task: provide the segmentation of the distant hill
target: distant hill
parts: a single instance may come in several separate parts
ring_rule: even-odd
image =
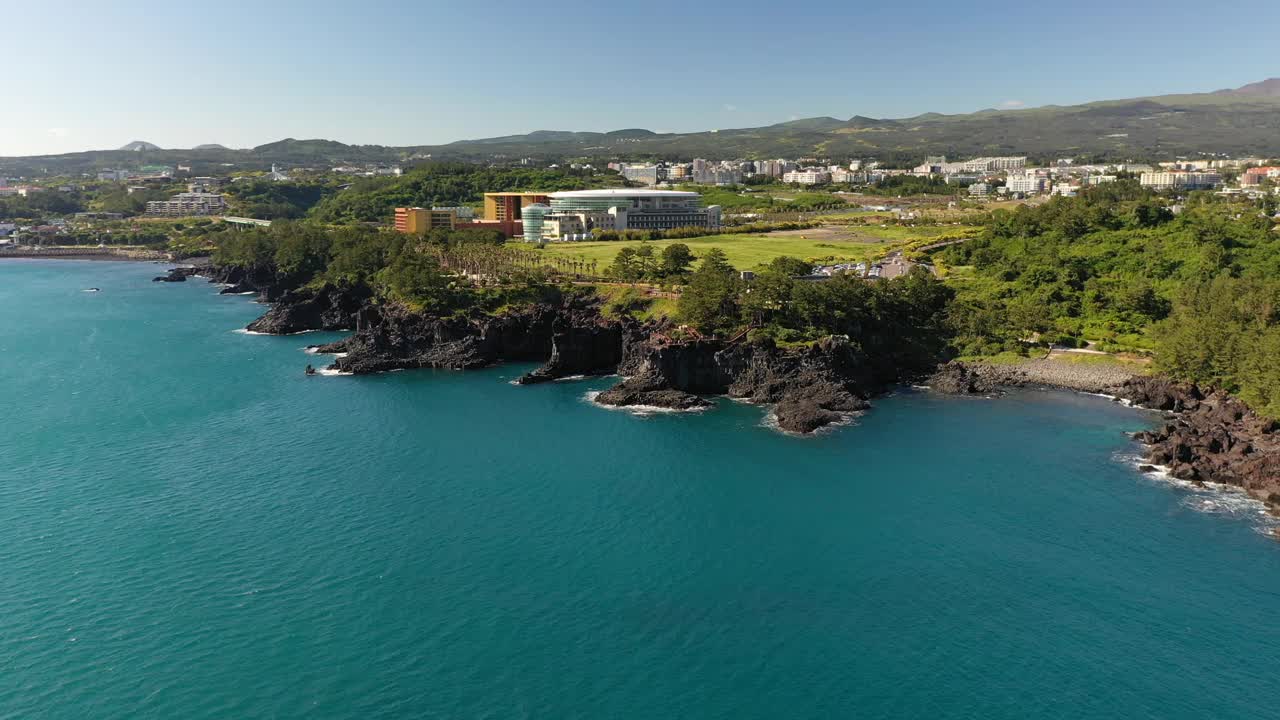
[[[230,150],[227,147],[220,144],[202,144],[194,147],[191,149],[197,151],[220,150]]]
[[[1008,110],[989,109],[974,113],[951,115],[928,113],[901,119],[878,119],[855,115],[848,120],[826,117],[799,119],[759,128],[723,129],[711,132],[634,135],[624,142],[608,133],[539,132],[528,135],[459,142],[416,149],[436,157],[481,160],[497,156],[546,158],[565,157],[651,157],[656,159],[813,156],[834,158],[866,157],[905,162],[928,155],[969,156],[1023,153],[1042,160],[1064,157],[1141,160],[1207,153],[1280,155],[1280,79],[1272,79],[1226,91],[1105,101],[1080,105]]]
[[[909,118],[879,119],[856,115],[846,120],[830,117],[798,119],[764,127],[727,129],[688,133],[661,133],[635,128],[606,132],[541,130],[526,134],[460,141],[442,145],[399,147],[345,144],[333,140],[288,138],[246,150],[231,150],[219,145],[204,145],[192,150],[165,150],[138,140],[119,150],[17,158],[0,158],[0,170],[15,175],[51,172],[72,174],[137,161],[137,153],[146,151],[148,163],[191,164],[194,172],[224,172],[228,169],[268,169],[271,164],[320,166],[353,163],[409,163],[423,158],[505,163],[530,158],[547,162],[581,157],[593,160],[784,157],[873,158],[903,164],[934,154],[957,158],[985,155],[1026,154],[1039,161],[1063,157],[1099,160],[1149,160],[1205,154],[1280,156],[1280,77],[1216,92],[1103,101],[1079,105],[1007,110],[988,109],[974,113],[949,115],[928,113]]]
[[[120,150],[133,152],[146,151],[161,150],[160,147],[151,143],[143,141],[133,141],[120,148]]]
[[[1251,96],[1280,97],[1280,78],[1272,78],[1258,82],[1249,84],[1239,88],[1217,91],[1217,94],[1225,94]]]

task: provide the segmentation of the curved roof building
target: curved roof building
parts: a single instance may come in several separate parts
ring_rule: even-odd
[[[546,240],[581,239],[596,230],[666,230],[684,227],[701,227],[717,232],[721,224],[720,206],[702,207],[701,195],[697,192],[626,188],[553,192],[548,195],[550,209],[542,218],[536,231],[525,230],[526,240]]]

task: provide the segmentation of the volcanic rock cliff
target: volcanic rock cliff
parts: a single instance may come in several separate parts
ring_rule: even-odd
[[[785,430],[807,433],[868,407],[867,399],[900,378],[877,376],[857,346],[846,339],[831,338],[807,347],[782,349],[769,342],[736,343],[714,340],[670,341],[666,325],[603,317],[592,299],[571,298],[558,305],[539,304],[497,315],[479,313],[440,319],[399,306],[368,303],[351,318],[357,332],[347,339],[316,348],[318,352],[339,355],[332,368],[343,373],[364,374],[411,368],[474,369],[502,361],[545,360],[545,364],[518,380],[528,385],[571,376],[621,373],[626,379],[598,396],[597,402],[615,406],[656,406],[675,409],[694,409],[711,404],[702,396],[725,394],[757,403],[774,405],[779,426]],[[279,318],[301,318],[315,325],[317,316],[312,307],[319,299],[298,302],[288,295],[251,329],[297,331],[299,325]],[[339,302],[324,300],[325,309],[349,307]]]
[[[1252,496],[1267,503],[1273,511],[1280,507],[1280,422],[1259,416],[1239,400],[1222,391],[1207,391],[1194,385],[1178,383],[1162,378],[1141,377],[1133,379],[1118,390],[1118,396],[1141,406],[1171,413],[1167,422],[1156,430],[1137,433],[1134,438],[1148,446],[1147,460],[1153,465],[1166,466],[1173,477],[1194,482],[1215,483],[1241,487]]]

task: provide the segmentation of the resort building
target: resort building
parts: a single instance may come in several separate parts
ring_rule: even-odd
[[[523,239],[533,242],[585,239],[595,230],[666,230],[684,227],[699,227],[718,232],[721,226],[721,208],[717,206],[703,207],[700,194],[694,192],[640,189],[601,189],[550,193],[547,203],[537,203],[523,208]]]

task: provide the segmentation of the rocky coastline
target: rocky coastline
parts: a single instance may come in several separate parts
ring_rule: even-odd
[[[156,281],[180,282],[197,275],[225,285],[224,293],[256,292],[271,308],[247,328],[254,332],[283,335],[313,330],[353,330],[352,336],[311,350],[337,356],[328,370],[357,375],[415,368],[474,369],[506,361],[540,361],[544,364],[518,380],[524,385],[583,375],[620,375],[624,379],[594,398],[600,405],[695,410],[710,406],[707,396],[723,395],[771,407],[779,429],[805,435],[870,408],[869,400],[898,384],[924,378],[931,368],[904,367],[870,358],[849,338],[831,337],[803,346],[781,347],[768,340],[671,339],[680,334],[668,324],[604,316],[596,299],[574,295],[556,303],[539,303],[498,314],[475,313],[436,318],[395,304],[379,303],[364,287],[298,287],[274,275],[207,266],[176,268]],[[1229,394],[1133,373],[1121,367],[1071,363],[1047,358],[1012,366],[953,361],[942,365],[926,381],[935,392],[986,395],[1011,387],[1046,386],[1107,395],[1168,415],[1162,428],[1133,435],[1146,446],[1147,470],[1165,467],[1172,477],[1196,483],[1215,483],[1240,487],[1275,511],[1280,507],[1280,423],[1265,420]]]
[[[876,378],[849,340],[832,338],[804,348],[781,349],[769,342],[731,342],[703,339],[680,342],[669,340],[668,325],[604,317],[593,299],[571,298],[558,305],[541,304],[503,314],[434,318],[393,306],[367,305],[355,315],[356,332],[346,339],[314,348],[317,353],[338,355],[330,370],[357,375],[411,368],[472,369],[500,362],[542,360],[544,364],[517,380],[521,384],[533,384],[582,375],[622,375],[624,379],[595,398],[598,403],[615,407],[657,407],[675,410],[693,410],[710,406],[706,396],[724,395],[774,407],[780,429],[805,434],[870,407],[866,399],[886,389],[899,378]],[[279,303],[268,315],[284,312]]]
[[[941,367],[928,383],[937,392],[964,394],[989,394],[1008,387],[1047,386],[1109,395],[1134,406],[1164,413],[1164,423],[1155,430],[1137,432],[1131,436],[1145,447],[1143,472],[1165,471],[1173,478],[1197,484],[1214,484],[1239,488],[1266,505],[1269,512],[1280,516],[1280,422],[1260,417],[1243,402],[1223,391],[1173,381],[1163,377],[1138,375],[1115,368],[1101,369],[1064,363],[1033,362],[1010,366],[952,361]]]
[[[927,368],[884,369],[893,364],[872,362],[846,338],[829,338],[811,345],[783,348],[769,341],[674,340],[670,323],[642,323],[628,317],[606,317],[595,298],[571,296],[557,304],[539,303],[497,314],[477,313],[438,317],[377,300],[364,287],[296,286],[273,274],[207,266],[175,268],[155,281],[182,282],[196,275],[226,286],[222,293],[255,293],[271,308],[246,328],[255,333],[284,335],[316,330],[352,330],[352,336],[310,350],[336,356],[328,371],[356,375],[416,368],[474,369],[506,361],[542,361],[542,366],[520,378],[519,384],[533,384],[582,375],[620,375],[624,379],[595,398],[599,404],[617,407],[658,407],[675,410],[696,410],[712,405],[707,396],[724,395],[772,407],[780,430],[807,434],[870,407],[868,400],[899,382],[924,374]]]

